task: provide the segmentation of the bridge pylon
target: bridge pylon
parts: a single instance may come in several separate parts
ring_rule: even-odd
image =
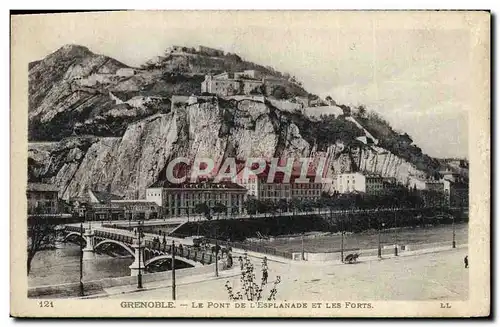
[[[83,260],[89,260],[94,259],[94,249],[95,241],[94,234],[93,230],[89,228],[85,230],[84,237],[86,244],[85,248],[83,250]]]
[[[132,243],[132,247],[134,250],[134,261],[129,267],[131,271],[131,276],[137,276],[141,270],[141,274],[143,274],[145,269],[144,252],[144,243],[142,239],[140,245],[139,242],[136,238],[133,244]]]

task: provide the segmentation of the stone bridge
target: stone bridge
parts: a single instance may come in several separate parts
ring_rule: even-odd
[[[79,226],[65,226],[64,233],[65,231],[64,242],[72,237],[79,239],[83,239],[85,246],[83,249],[83,259],[88,260],[93,259],[95,251],[105,244],[115,244],[126,250],[130,255],[134,257],[134,261],[130,267],[131,271],[131,276],[136,276],[139,272],[139,268],[143,272],[146,267],[151,264],[158,261],[172,259],[172,245],[174,245],[175,256],[175,260],[182,261],[192,266],[197,266],[215,263],[215,254],[182,244],[176,245],[173,242],[170,244],[158,242],[153,242],[151,236],[146,235],[141,239],[140,246],[138,237],[132,236],[130,232],[121,230],[115,230],[95,228],[84,228],[81,231]]]

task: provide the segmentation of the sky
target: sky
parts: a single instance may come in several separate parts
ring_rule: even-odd
[[[32,45],[28,56],[30,61],[40,59],[66,44],[80,44],[88,47],[91,51],[109,56],[132,66],[137,66],[162,53],[170,45],[195,46],[201,44],[237,53],[244,59],[295,75],[309,92],[323,96],[331,95],[338,103],[357,106],[361,105],[382,115],[398,131],[407,132],[424,152],[435,157],[468,157],[468,115],[471,110],[470,83],[468,79],[472,68],[470,30],[461,18],[437,12],[411,16],[399,12],[387,13],[283,12],[127,12],[121,13],[40,15],[17,20],[12,27],[40,36]]]

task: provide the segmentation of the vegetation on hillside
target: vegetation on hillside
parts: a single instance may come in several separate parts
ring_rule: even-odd
[[[295,112],[282,112],[282,115],[295,124],[299,129],[301,135],[308,143],[317,145],[318,150],[323,151],[330,145],[338,141],[350,144],[356,137],[363,136],[365,133],[350,121],[345,120],[343,116],[336,117],[335,115],[321,115],[319,119],[313,120],[297,111]]]
[[[213,57],[189,53],[173,54],[168,53],[154,61],[150,60],[141,67],[147,71],[161,70],[166,74],[170,73],[180,75],[193,75],[217,74],[225,72],[241,72],[245,70],[256,70],[260,72],[265,76],[281,79],[285,82],[278,85],[267,85],[261,90],[256,90],[257,93],[275,97],[278,99],[285,99],[292,98],[296,96],[311,96],[302,86],[302,84],[296,77],[289,74],[280,72],[274,68],[269,66],[264,66],[243,60],[240,56],[232,53],[227,53],[221,57]],[[197,91],[185,95],[194,94],[199,94],[201,79],[196,85]],[[180,95],[185,93],[175,93]]]
[[[360,124],[379,141],[379,146],[384,148],[396,155],[413,164],[414,164],[417,169],[427,172],[431,178],[439,178],[440,165],[439,161],[423,153],[421,148],[414,144],[412,138],[406,133],[399,133],[394,130],[387,121],[374,111],[366,112],[364,106],[352,115]]]

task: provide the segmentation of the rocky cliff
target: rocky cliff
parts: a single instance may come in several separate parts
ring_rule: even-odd
[[[302,136],[299,127],[287,118],[284,113],[264,102],[250,100],[230,101],[218,98],[200,99],[194,104],[183,103],[173,106],[172,111],[166,114],[157,114],[129,125],[123,136],[119,138],[70,138],[54,144],[31,144],[29,151],[31,166],[37,168],[33,173],[35,178],[44,177],[59,187],[63,198],[83,195],[87,188],[108,191],[132,198],[143,197],[147,186],[160,178],[166,166],[171,159],[181,156],[192,158],[196,155],[221,160],[229,156],[244,159],[251,157],[311,157],[322,156],[328,158],[328,169],[330,174],[360,169],[384,175],[397,177],[401,182],[405,182],[408,175],[425,175],[425,173],[417,170],[409,163],[380,148],[363,146],[358,143],[345,144],[340,142],[330,145],[326,150],[318,151],[316,145],[305,140]]]

